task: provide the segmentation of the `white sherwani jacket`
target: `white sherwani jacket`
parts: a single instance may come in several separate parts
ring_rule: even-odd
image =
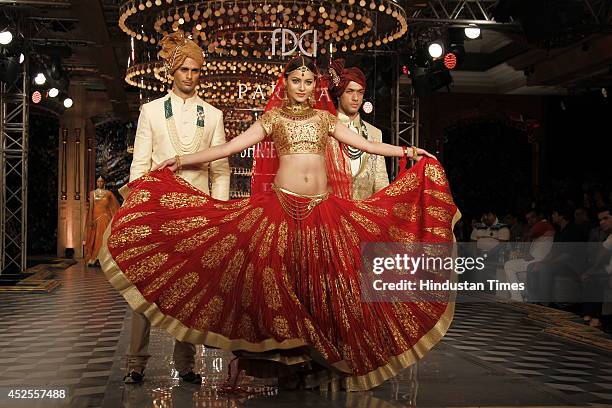
[[[390,184],[384,156],[372,155],[364,151],[357,172],[353,168],[352,191],[352,198],[355,200],[363,200]],[[343,113],[338,112],[338,117],[341,122],[346,125],[352,130],[360,134],[361,132],[359,124],[360,116],[358,115],[352,120],[353,126],[351,126],[351,119]],[[368,140],[376,142],[382,142],[382,131],[368,123],[363,121],[368,133]],[[355,167],[349,158],[345,154],[345,159],[350,167]]]
[[[135,138],[133,158],[130,170],[130,181],[136,179],[150,171],[152,167],[178,154],[185,154],[175,150],[171,140],[165,116],[164,102],[169,96],[164,96],[142,106]],[[170,90],[169,95],[171,99],[172,111],[178,135],[183,145],[191,144],[196,133],[196,125],[198,117],[197,106],[202,106],[204,113],[204,128],[199,150],[205,150],[213,146],[226,143],[222,112],[195,95],[185,101]],[[185,167],[176,173],[199,189],[217,199],[228,200],[229,196],[230,170],[228,160],[226,158],[200,165]],[[211,184],[211,192],[209,188],[209,176]]]

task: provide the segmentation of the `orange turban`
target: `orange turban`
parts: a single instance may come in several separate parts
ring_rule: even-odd
[[[192,40],[185,36],[184,32],[178,31],[164,37],[159,43],[161,49],[157,55],[164,60],[166,65],[169,69],[169,73],[172,74],[183,64],[187,57],[191,58],[197,62],[201,67],[204,62],[203,50]]]

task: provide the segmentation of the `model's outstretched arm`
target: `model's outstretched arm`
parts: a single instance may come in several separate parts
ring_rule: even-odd
[[[370,141],[365,139],[349,129],[348,127],[338,121],[335,126],[335,130],[332,136],[341,142],[371,154],[386,156],[391,156],[400,157],[404,156],[404,148],[400,146],[396,146],[384,143]],[[417,155],[416,160],[420,160],[422,156],[430,157],[435,159],[435,156],[423,149],[417,148],[416,151]],[[408,157],[413,158],[413,151],[410,147],[407,151],[408,153]]]
[[[208,149],[202,151],[181,156],[179,158],[180,163],[177,163],[176,158],[171,158],[166,160],[151,170],[163,169],[167,167],[172,171],[176,171],[179,166],[186,166],[209,162],[230,156],[239,152],[258,143],[264,139],[266,135],[262,125],[258,122],[256,122],[247,129],[247,130],[226,143],[214,146]]]

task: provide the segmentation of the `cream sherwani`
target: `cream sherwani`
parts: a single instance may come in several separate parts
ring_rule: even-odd
[[[362,200],[367,198],[378,191],[389,185],[389,179],[385,163],[384,156],[374,155],[364,152],[359,159],[352,160],[345,155],[345,159],[350,162],[351,169],[353,177],[352,182],[352,198],[355,200]],[[352,120],[345,114],[338,112],[338,117],[341,122],[358,134],[362,136],[361,122],[359,114]],[[366,128],[368,140],[376,142],[382,142],[382,133],[379,129],[364,121],[363,122]]]
[[[193,144],[196,133],[198,114],[197,105],[202,106],[204,114],[204,130],[201,137],[200,150],[204,150],[212,146],[226,143],[223,121],[223,115],[221,111],[201,99],[197,94],[185,101],[170,90],[167,96],[157,99],[142,106],[135,139],[133,159],[130,171],[130,181],[135,179],[145,174],[154,166],[174,156],[188,153],[176,150],[172,142],[166,121],[164,103],[170,96],[172,108],[172,112],[177,131],[177,135],[183,146]],[[196,187],[217,199],[228,200],[229,196],[230,170],[228,160],[224,158],[213,162],[181,169],[177,174]],[[209,192],[209,178],[213,190]]]
[[[176,136],[180,138],[180,146],[197,145],[195,138],[198,118],[204,121],[204,127],[199,145],[199,151],[225,143],[225,136],[222,112],[195,95],[185,101],[170,90],[169,95],[155,100],[142,106],[135,139],[133,160],[130,171],[130,181],[136,179],[150,171],[152,167],[175,155],[188,153],[183,151],[177,151],[171,139],[165,113],[165,101],[170,97],[176,132]],[[177,174],[196,187],[215,198],[225,200],[229,199],[230,170],[228,160],[224,158],[207,164],[181,169]],[[143,314],[134,312],[132,316],[131,341],[127,356],[127,370],[143,370],[149,357],[148,350],[150,331],[150,323]],[[185,342],[175,341],[173,357],[176,369],[181,373],[186,373],[194,368],[195,360],[195,345]],[[198,113],[198,105],[202,107],[203,115]],[[209,192],[209,176],[213,191]]]

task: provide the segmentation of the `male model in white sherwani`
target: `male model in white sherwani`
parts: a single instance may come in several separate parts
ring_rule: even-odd
[[[182,33],[178,32],[165,37],[160,43],[162,50],[159,55],[165,60],[167,68],[173,76],[173,89],[166,95],[142,106],[135,139],[133,160],[130,171],[130,182],[149,172],[151,168],[169,158],[203,150],[225,142],[225,136],[222,112],[201,99],[196,92],[196,87],[199,83],[200,70],[204,61],[202,50]],[[176,173],[197,188],[215,198],[223,200],[229,199],[230,170],[228,159],[220,159],[209,164],[184,168]],[[132,319],[131,341],[127,356],[127,373],[123,381],[127,383],[139,383],[143,381],[145,365],[150,356],[147,352],[149,340],[150,323],[144,315],[134,312]],[[185,342],[175,341],[173,356],[176,370],[183,381],[195,384],[202,383],[201,374],[194,373],[195,355],[195,345]]]
[[[357,67],[344,68],[344,60],[336,60],[331,63],[330,68],[332,79],[330,90],[331,95],[335,100],[337,107],[339,121],[361,136],[368,140],[376,142],[382,142],[382,131],[361,119],[359,111],[362,106],[366,85],[366,78],[363,72]],[[367,153],[351,147],[347,146],[345,152],[345,158],[350,166],[352,174],[352,199],[357,200],[363,200],[390,184],[384,157]]]

